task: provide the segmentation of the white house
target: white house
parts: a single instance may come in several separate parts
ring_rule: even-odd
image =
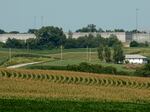
[[[144,64],[148,63],[148,58],[144,56],[136,54],[137,55],[125,55],[125,62],[129,62],[131,64]]]

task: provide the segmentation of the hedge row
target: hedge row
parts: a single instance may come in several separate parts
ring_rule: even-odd
[[[49,70],[63,70],[72,71],[83,72],[94,73],[103,74],[101,73],[106,74],[121,75],[130,75],[132,74],[125,71],[116,71],[118,70],[114,67],[110,66],[105,67],[101,65],[95,64],[82,63],[78,65],[59,66],[44,66],[40,65],[42,66],[38,65],[30,66],[26,67],[29,69],[34,69]]]

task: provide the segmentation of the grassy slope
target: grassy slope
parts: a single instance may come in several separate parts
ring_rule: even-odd
[[[150,105],[148,104],[141,104],[129,103],[111,102],[91,102],[85,101],[87,102],[68,101],[54,101],[56,100],[50,101],[40,101],[22,100],[0,100],[0,111],[5,112],[149,112],[150,109]]]

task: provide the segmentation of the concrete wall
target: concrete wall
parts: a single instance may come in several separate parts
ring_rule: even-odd
[[[136,34],[121,32],[105,32],[103,33],[91,33],[92,35],[96,36],[98,34],[105,38],[109,38],[109,36],[113,34],[114,35],[116,35],[119,40],[124,43],[127,42],[125,43],[129,43],[133,40],[134,40],[138,42],[143,42],[147,41],[150,42],[150,34],[148,33],[140,33]],[[33,34],[0,34],[0,41],[5,43],[6,42],[8,38],[12,38],[10,39],[14,38],[22,40],[26,40],[30,38],[35,38],[37,37]],[[87,34],[87,37],[90,33],[73,33],[73,38],[78,38],[82,36],[86,36]],[[68,39],[68,33],[65,33],[65,34]]]
[[[26,40],[30,38],[35,38],[37,37],[33,34],[0,34],[0,41],[5,43],[9,37],[10,38],[13,39],[13,38],[22,40]]]
[[[82,36],[85,36],[91,34],[95,36],[98,34],[105,38],[109,38],[109,36],[113,34],[114,35],[116,35],[121,42],[126,42],[126,33],[124,32],[106,32],[102,33],[73,33],[73,37],[71,38],[78,38]],[[65,34],[68,39],[68,33],[65,33]]]
[[[150,42],[150,34],[148,33],[139,33],[137,34],[133,34],[133,40],[135,40],[135,41],[143,43],[147,41],[148,42]]]
[[[125,43],[129,43],[134,40],[138,42],[140,42],[144,43],[145,41],[150,42],[150,34],[148,33],[140,33],[136,34],[125,32],[127,33],[123,32],[106,32],[102,33],[91,33],[92,35],[97,36],[95,35],[100,34],[102,37],[107,38],[111,35],[114,34],[112,35],[116,35],[119,40],[124,43],[127,42]],[[73,38],[78,38],[82,36],[89,35],[90,33],[73,33]],[[66,34],[66,37],[68,37],[68,33],[64,33]]]

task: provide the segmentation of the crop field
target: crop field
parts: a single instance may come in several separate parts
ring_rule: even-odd
[[[0,95],[3,98],[11,97],[42,98],[58,98],[74,100],[86,99],[93,100],[91,99],[98,100],[119,101],[127,102],[148,101],[150,101],[150,82],[149,78],[127,77],[120,76],[102,75],[91,74],[85,73],[81,73],[62,71],[43,71],[35,70],[37,71],[25,70],[13,70],[1,69],[0,90],[1,90]]]
[[[66,112],[66,111],[71,112],[82,112],[84,111],[89,112],[93,111],[94,112],[100,111],[101,112],[110,112],[114,111],[121,112],[134,112],[135,109],[138,112],[149,112],[150,106],[149,107],[150,99],[150,78],[132,77],[120,76],[116,76],[101,74],[82,73],[78,72],[58,71],[47,71],[37,70],[5,69],[1,68],[0,71],[0,111],[7,112],[17,112],[21,111],[23,112],[27,111],[34,112],[34,111],[41,112],[51,112],[55,111],[57,112],[61,111]]]

